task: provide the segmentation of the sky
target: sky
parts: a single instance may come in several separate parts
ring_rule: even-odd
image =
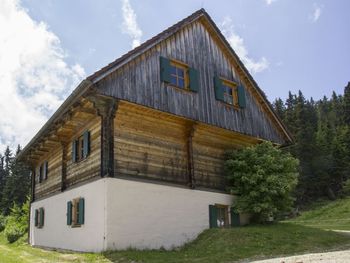
[[[83,79],[145,41],[199,9],[205,8],[271,102],[278,97],[285,99],[290,91],[296,93],[301,89],[306,98],[321,99],[324,95],[329,97],[333,90],[340,94],[350,79],[350,56],[349,47],[350,37],[349,20],[350,1],[344,0],[197,0],[160,1],[156,0],[21,0],[0,0],[0,154],[8,144],[13,150],[18,143],[24,146],[38,131],[64,100]]]

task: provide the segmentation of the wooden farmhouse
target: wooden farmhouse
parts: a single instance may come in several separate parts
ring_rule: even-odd
[[[222,227],[247,223],[247,216],[234,214],[230,209],[235,197],[227,194],[224,170],[224,154],[226,150],[244,147],[264,141],[270,141],[279,146],[292,142],[289,133],[276,115],[266,97],[208,14],[201,9],[142,44],[82,81],[78,86],[22,151],[19,156],[32,170],[32,196],[30,220],[30,244],[37,246],[83,251],[99,251],[132,248],[142,249],[173,248],[193,239],[202,231],[210,227]]]

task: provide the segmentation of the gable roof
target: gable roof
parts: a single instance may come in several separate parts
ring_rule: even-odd
[[[249,81],[261,97],[261,98],[266,105],[271,114],[278,124],[286,137],[291,144],[293,142],[293,138],[276,113],[267,98],[265,94],[258,85],[233,49],[209,15],[206,11],[202,8],[155,36],[143,43],[139,46],[131,50],[111,63],[97,71],[83,80],[45,124],[19,154],[18,158],[21,158],[34,144],[38,142],[40,138],[46,134],[48,129],[57,121],[58,121],[63,114],[65,114],[77,99],[84,94],[96,83],[138,56],[174,34],[189,24],[202,18],[211,27],[225,47],[229,52],[242,70],[246,75]]]

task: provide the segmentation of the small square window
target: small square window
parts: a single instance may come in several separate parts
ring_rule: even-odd
[[[238,106],[238,98],[237,87],[235,83],[222,79],[222,85],[224,101],[226,103],[234,106]]]
[[[188,69],[185,65],[175,61],[171,60],[170,65],[170,84],[176,87],[183,89],[187,89],[188,83],[188,78],[187,73]]]

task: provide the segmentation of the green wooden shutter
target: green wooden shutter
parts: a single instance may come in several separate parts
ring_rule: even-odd
[[[245,108],[246,106],[245,91],[244,87],[241,83],[241,85],[239,85],[237,89],[239,90],[237,90],[238,98],[238,103],[241,108]]]
[[[77,161],[77,149],[78,141],[76,140],[75,139],[72,143],[72,161],[75,162]]]
[[[218,76],[214,76],[214,82],[215,96],[216,100],[224,101],[224,95],[222,85],[222,81]]]
[[[45,181],[48,177],[48,161],[45,161],[44,164],[44,179]]]
[[[209,222],[210,228],[214,228],[218,227],[217,222],[217,209],[215,205],[209,205]]]
[[[90,133],[89,131],[85,131],[83,135],[83,157],[86,158],[90,152]]]
[[[70,201],[68,202],[67,203],[67,225],[72,225],[72,202]]]
[[[42,208],[39,209],[39,213],[40,217],[39,215],[40,218],[39,222],[39,226],[42,227],[44,226],[44,209]]]
[[[37,228],[38,226],[38,209],[35,209],[34,214],[34,223]]]
[[[80,198],[79,203],[79,211],[78,224],[84,224],[84,207],[85,205],[84,198]]]
[[[231,220],[231,226],[240,226],[240,215],[236,212],[235,211],[233,207],[232,206],[230,210]]]
[[[160,59],[160,77],[161,81],[163,81],[167,83],[170,83],[170,73],[171,71],[170,60],[166,58],[161,56]]]
[[[194,92],[198,92],[199,88],[199,75],[197,70],[193,68],[189,68],[188,75],[189,73],[189,89]]]

